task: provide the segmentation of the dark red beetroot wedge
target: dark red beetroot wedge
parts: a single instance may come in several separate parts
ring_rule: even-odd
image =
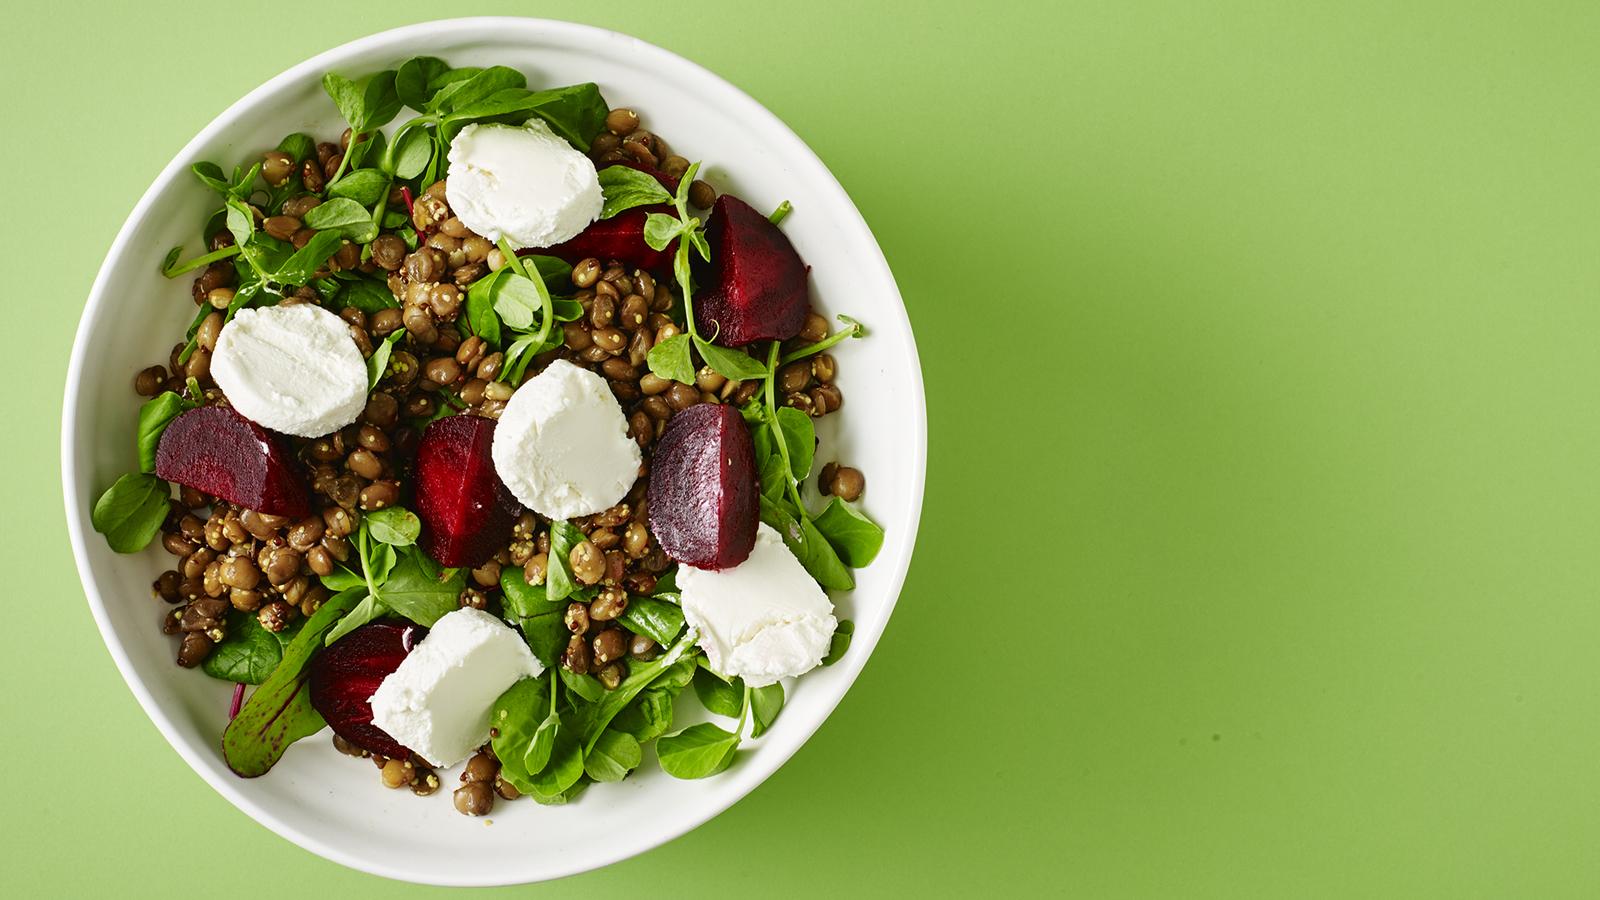
[[[697,568],[717,570],[735,567],[748,558],[755,541],[759,517],[759,493],[751,437],[741,414],[730,405],[698,404],[672,416],[652,456],[648,503],[649,526],[669,558]]]
[[[416,626],[373,623],[355,629],[315,656],[309,667],[310,703],[340,737],[360,748],[388,757],[406,759],[411,752],[374,724],[370,698],[385,678],[396,670],[413,647],[421,641],[425,630]]]
[[[495,472],[491,455],[495,420],[475,416],[459,415],[438,419],[427,428],[418,446],[414,471],[416,479],[416,510],[424,526],[421,541],[424,551],[446,567],[479,567],[507,544],[514,523],[522,508]]]
[[[581,260],[592,257],[602,260],[617,259],[630,266],[660,272],[669,268],[676,248],[676,239],[660,252],[652,248],[644,241],[644,224],[650,212],[674,214],[673,208],[666,206],[649,206],[629,209],[611,218],[597,220],[570,241],[547,248],[527,252],[554,256],[574,265]]]
[[[272,515],[301,519],[311,513],[306,484],[293,465],[291,456],[271,433],[229,408],[212,406],[193,409],[174,418],[159,439],[155,473],[165,480],[196,489],[245,508]]]
[[[761,340],[787,340],[799,333],[810,310],[806,281],[807,269],[785,234],[766,217],[733,195],[725,194],[717,199],[706,231],[712,259],[705,269],[705,286],[695,297],[694,308],[698,332],[720,344],[735,347]]]

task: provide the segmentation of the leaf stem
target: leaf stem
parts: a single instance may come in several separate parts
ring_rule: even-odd
[[[238,255],[241,251],[241,246],[234,244],[192,259],[186,262],[175,264],[172,268],[162,268],[162,274],[170,279],[223,259]]]
[[[531,274],[525,260],[517,255],[503,234],[497,242],[497,246],[505,257],[507,265],[512,266],[514,271],[532,282],[541,300],[541,323],[538,331],[534,333],[534,347],[542,347],[549,335],[554,317],[553,300],[541,274],[535,269]]]
[[[360,133],[352,133],[350,144],[341,155],[340,163],[335,172],[331,178],[326,179],[325,186],[335,184],[346,170],[348,166],[351,154],[350,150],[354,148],[359,141],[363,134],[367,134],[367,132]]]
[[[851,326],[828,336],[822,340],[800,348],[784,356],[778,361],[778,365],[786,365],[790,363],[816,354],[826,350],[846,339],[857,336],[859,331],[859,326]]]
[[[785,484],[801,519],[810,521],[809,513],[801,500],[797,484],[793,478],[793,468],[785,436],[777,420],[775,394],[776,364],[781,342],[774,340],[771,344],[768,356],[767,372],[764,378],[764,395],[768,416],[768,425],[772,430],[776,445],[782,458]]]

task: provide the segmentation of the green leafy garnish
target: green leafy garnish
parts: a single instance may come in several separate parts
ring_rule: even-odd
[[[95,530],[105,536],[110,547],[117,553],[133,553],[143,549],[154,539],[169,511],[171,491],[167,482],[151,474],[141,472],[122,475],[97,500],[91,513],[91,523]]]

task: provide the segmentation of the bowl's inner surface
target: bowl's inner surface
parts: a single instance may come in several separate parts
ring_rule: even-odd
[[[910,334],[893,280],[849,200],[804,147],[741,96],[698,69],[630,38],[585,28],[527,21],[464,21],[402,29],[333,52],[337,62],[309,69],[218,121],[221,130],[180,157],[109,257],[75,354],[79,378],[70,382],[66,421],[68,498],[89,595],[126,676],[170,740],[224,794],[283,835],[342,862],[391,876],[445,883],[498,883],[531,880],[589,868],[641,851],[725,808],[761,781],[799,746],[844,693],[884,627],[907,563],[921,495],[922,395]],[[227,168],[274,146],[289,131],[306,131],[320,140],[335,140],[344,125],[318,85],[324,67],[355,77],[420,53],[442,56],[457,65],[508,65],[524,70],[534,88],[595,80],[613,106],[631,106],[682,155],[705,160],[708,179],[764,210],[790,199],[796,210],[783,226],[811,268],[813,296],[820,312],[852,314],[874,329],[873,337],[837,347],[844,410],[822,420],[819,464],[837,458],[863,469],[869,482],[863,505],[888,531],[884,551],[873,566],[858,572],[858,588],[834,600],[858,630],[845,661],[790,684],[788,703],[776,727],[719,777],[684,783],[661,774],[649,756],[639,772],[621,784],[596,785],[567,807],[541,807],[528,800],[499,804],[488,822],[460,816],[445,795],[423,798],[382,788],[372,765],[336,754],[325,732],[294,746],[270,775],[247,782],[228,773],[217,749],[231,686],[174,665],[175,643],[156,628],[166,604],[151,598],[150,581],[172,562],[157,545],[134,557],[116,556],[88,526],[88,510],[102,489],[136,464],[133,439],[138,400],[130,388],[136,370],[165,360],[193,313],[188,276],[168,282],[156,270],[171,246],[199,250],[198,230],[216,199],[186,172],[191,162],[212,159]]]

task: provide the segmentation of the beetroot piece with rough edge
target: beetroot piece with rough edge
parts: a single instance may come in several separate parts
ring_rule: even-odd
[[[698,404],[672,416],[652,456],[648,503],[649,527],[668,556],[679,563],[703,569],[718,570],[735,567],[747,559],[755,543],[759,516],[759,490],[750,433],[740,413],[729,405]]]
[[[634,207],[608,219],[597,220],[572,239],[549,248],[526,251],[530,253],[554,256],[574,265],[584,259],[594,257],[603,261],[615,259],[627,265],[655,272],[663,272],[670,268],[676,248],[676,239],[660,251],[650,248],[644,238],[645,222],[651,212],[676,215],[671,206]]]
[[[737,347],[763,340],[786,340],[798,334],[811,310],[807,290],[807,268],[784,233],[765,216],[735,196],[724,194],[716,200],[706,233],[711,252],[711,263],[701,265],[704,284],[694,299],[695,322],[700,335],[724,346]]]
[[[223,499],[235,505],[266,514],[298,519],[310,515],[311,509],[305,482],[295,467],[292,457],[272,434],[230,408],[213,406],[190,410],[173,419],[162,434],[158,446],[155,473],[158,477]]]
[[[418,445],[415,467],[416,511],[423,524],[421,547],[432,557],[446,567],[477,567],[488,561],[498,549],[505,547],[521,507],[495,471],[491,455],[495,420],[476,416],[456,415],[437,420],[429,425]]]
[[[406,759],[412,752],[374,724],[370,698],[385,678],[396,670],[414,646],[420,642],[425,631],[417,626],[373,623],[355,629],[315,655],[309,667],[310,703],[338,736],[362,749],[391,758]]]

